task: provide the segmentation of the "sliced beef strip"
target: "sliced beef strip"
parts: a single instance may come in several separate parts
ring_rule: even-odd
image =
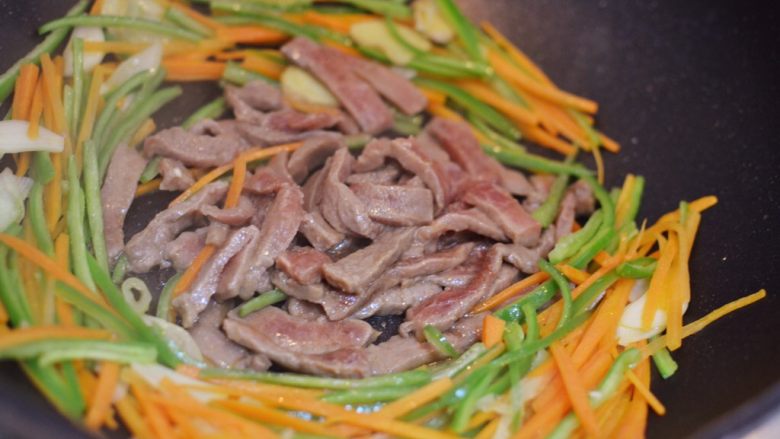
[[[567,192],[560,204],[557,216],[555,220],[556,240],[559,240],[565,236],[571,234],[575,219],[575,212],[577,201],[575,195],[569,192]]]
[[[205,309],[212,297],[217,291],[221,275],[228,262],[260,232],[257,228],[251,225],[233,232],[222,247],[218,249],[204,265],[188,290],[173,300],[172,304],[182,320],[182,326],[189,328],[193,326],[197,320],[200,313]]]
[[[381,276],[401,255],[407,249],[413,237],[414,228],[400,228],[399,229],[387,232],[379,236],[372,244],[349,255],[335,262],[325,264],[322,269],[324,278],[331,284],[341,289],[345,292],[353,294],[361,294],[369,284]]]
[[[303,300],[301,300],[291,297],[286,300],[285,308],[290,315],[294,317],[309,320],[325,319],[326,317],[322,307],[316,304]]]
[[[110,162],[101,192],[101,198],[104,226],[104,233],[109,260],[113,264],[118,258],[124,247],[124,235],[123,231],[125,216],[134,199],[138,181],[146,165],[146,161],[136,150],[120,144],[114,153]]]
[[[447,202],[448,182],[446,176],[437,169],[433,162],[420,154],[412,139],[396,139],[391,141],[386,139],[376,139],[366,146],[354,165],[354,172],[367,172],[381,168],[388,158],[395,160],[406,170],[420,177],[428,188],[432,191],[437,208],[443,208]]]
[[[205,244],[217,247],[221,247],[225,243],[229,236],[231,231],[230,226],[219,222],[212,222],[206,227],[207,231]]]
[[[261,195],[267,195],[276,193],[285,185],[294,183],[287,170],[287,152],[282,152],[274,157],[268,165],[260,168],[246,178],[243,188],[251,193]]]
[[[517,196],[522,196],[526,197],[532,194],[535,191],[533,187],[526,176],[521,172],[511,169],[501,166],[500,180],[501,184],[510,194]]]
[[[390,128],[392,124],[392,115],[377,92],[354,73],[352,67],[343,61],[343,55],[336,50],[315,43],[305,37],[297,37],[283,46],[281,50],[292,62],[305,69],[321,80],[355,119],[364,132],[372,134],[378,133]]]
[[[164,267],[168,265],[163,256],[165,246],[175,238],[178,233],[192,225],[196,214],[206,205],[213,205],[223,198],[228,188],[228,183],[220,181],[207,185],[188,199],[169,207],[156,215],[144,230],[133,236],[125,247],[125,251],[131,272],[145,273],[155,266],[160,265]]]
[[[424,241],[434,240],[448,232],[456,232],[467,231],[499,241],[504,241],[508,239],[502,230],[493,220],[480,210],[475,208],[465,210],[449,212],[437,218],[428,226],[418,229],[417,235],[417,239]]]
[[[319,205],[322,199],[322,188],[325,177],[327,173],[328,165],[325,166],[325,167],[312,173],[306,180],[302,187],[302,190],[304,194],[304,209],[308,212],[319,212]]]
[[[384,273],[372,286],[373,291],[379,291],[391,288],[399,284],[411,281],[417,278],[442,272],[456,267],[464,263],[469,257],[470,252],[474,249],[474,243],[468,242],[463,244],[432,253],[401,260]]]
[[[242,137],[231,131],[222,132],[218,135],[202,134],[197,134],[179,127],[173,127],[159,132],[147,138],[144,143],[143,151],[146,156],[157,155],[177,160],[185,165],[203,168],[220,166],[231,162],[242,150],[246,149],[249,145]]]
[[[303,183],[312,171],[322,166],[328,158],[338,149],[346,146],[341,136],[335,135],[328,135],[309,138],[297,149],[292,153],[287,164],[288,171],[294,181],[299,184]]]
[[[568,190],[568,193],[572,194],[576,200],[575,211],[577,215],[584,215],[592,213],[595,209],[595,200],[593,192],[590,186],[583,180],[579,180],[571,185]]]
[[[470,186],[463,197],[464,201],[475,206],[497,223],[502,230],[514,243],[526,245],[533,245],[538,241],[542,226],[508,193],[503,189],[494,184],[486,182],[480,182]]]
[[[539,271],[538,264],[539,259],[546,257],[555,244],[556,234],[555,227],[549,227],[542,235],[538,243],[533,247],[527,247],[520,244],[498,244],[499,247],[505,261],[511,264],[523,272],[530,274]]]
[[[232,109],[237,120],[248,122],[260,122],[266,112],[277,110],[283,108],[283,103],[282,94],[279,88],[260,80],[256,80],[248,83],[241,88],[230,85],[225,86],[225,99]]]
[[[301,141],[309,138],[325,136],[332,132],[319,129],[317,130],[306,131],[287,129],[281,129],[272,125],[272,122],[279,124],[280,117],[274,118],[266,118],[263,123],[257,124],[242,122],[238,124],[238,130],[245,141],[252,145],[259,146],[268,146],[284,144]],[[293,117],[304,117],[302,116],[287,116],[287,120]],[[294,113],[297,115],[303,115],[306,113]]]
[[[404,186],[391,186],[366,183],[357,183],[349,187],[366,207],[370,218],[381,223],[394,226],[407,226],[427,224],[433,220],[433,196],[430,190],[424,188]]]
[[[224,332],[220,328],[229,310],[227,305],[211,301],[200,315],[196,324],[188,330],[206,360],[217,367],[226,368],[239,367],[246,364],[249,354],[246,349],[228,339]]]
[[[304,214],[301,223],[300,230],[303,235],[315,249],[324,252],[338,244],[344,240],[345,236],[331,227],[318,211]]]
[[[540,174],[535,174],[528,177],[533,189],[532,193],[527,196],[523,202],[523,206],[528,212],[533,212],[541,206],[548,197],[553,183],[554,183],[556,177],[554,175]]]
[[[401,171],[399,167],[392,163],[390,163],[376,170],[362,173],[357,173],[347,176],[346,183],[350,185],[357,184],[392,185],[396,183],[401,175]]]
[[[505,289],[517,281],[519,276],[519,270],[515,267],[506,263],[502,265],[497,276],[492,289],[488,296],[491,297]]]
[[[186,231],[182,233],[175,239],[166,245],[164,251],[164,259],[170,261],[177,271],[184,271],[189,267],[206,244],[207,227],[203,227],[193,231]]]
[[[411,116],[424,110],[427,104],[427,99],[423,93],[408,80],[394,71],[378,63],[355,57],[342,55],[343,59],[350,65],[358,76],[369,84],[384,97],[395,105],[404,113]]]
[[[428,129],[426,128],[415,137],[416,143],[420,151],[422,152],[433,161],[443,163],[451,162],[451,159],[449,155],[441,146],[437,141],[430,133]]]
[[[322,215],[334,229],[342,233],[351,233],[370,238],[374,238],[382,231],[382,227],[371,220],[366,207],[360,200],[343,182],[351,172],[353,159],[347,149],[341,148],[329,160],[328,167],[322,183],[322,202],[320,206]]]
[[[353,318],[364,319],[376,315],[396,315],[401,314],[409,308],[418,304],[442,291],[442,287],[433,282],[426,281],[422,281],[406,285],[398,286],[375,293],[368,302],[363,306],[352,316]]]
[[[181,191],[185,190],[194,184],[195,180],[191,172],[184,165],[181,161],[168,158],[162,158],[159,163],[159,171],[162,176],[162,180],[159,186],[160,190],[171,191]]]
[[[493,285],[502,266],[502,256],[499,248],[494,246],[484,255],[477,271],[472,279],[465,287],[448,289],[409,309],[406,314],[407,321],[402,324],[400,330],[401,334],[407,334],[414,332],[418,338],[422,339],[423,335],[422,331],[425,326],[430,324],[441,330],[446,330],[492,292]]]
[[[276,267],[297,282],[306,285],[321,282],[322,269],[324,264],[332,262],[330,257],[326,254],[311,247],[296,247],[282,253],[276,260]]]
[[[228,263],[223,271],[217,288],[217,292],[215,296],[217,300],[224,301],[239,296],[242,300],[247,300],[253,296],[256,291],[268,291],[271,287],[270,282],[270,278],[264,274],[255,278],[255,284],[247,286],[245,282],[247,273],[254,262],[255,253],[257,249],[262,234],[258,233],[253,235],[249,241]]]
[[[426,129],[439,143],[447,152],[452,159],[456,163],[468,174],[474,179],[492,182],[500,182],[501,175],[503,167],[497,162],[486,155],[482,150],[470,127],[464,123],[436,118],[427,125]]]
[[[231,226],[242,226],[248,223],[252,218],[255,213],[256,209],[252,199],[246,196],[240,196],[237,206],[230,208],[219,208],[213,205],[207,205],[200,209],[201,213],[212,221],[222,223]]]
[[[319,304],[321,303],[326,291],[330,289],[327,285],[321,282],[306,284],[299,283],[284,272],[280,270],[274,270],[270,276],[271,281],[274,286],[289,296],[297,299]]]

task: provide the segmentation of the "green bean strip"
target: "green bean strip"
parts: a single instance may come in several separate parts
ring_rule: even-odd
[[[550,263],[557,264],[574,255],[588,242],[592,239],[599,229],[602,222],[603,212],[599,210],[594,212],[583,227],[579,230],[560,239],[548,256]]]
[[[418,85],[429,88],[443,93],[468,110],[481,118],[491,126],[501,133],[513,139],[518,139],[520,135],[514,124],[507,119],[500,113],[488,105],[475,98],[465,91],[456,86],[444,82],[428,79],[417,78],[413,81]]]
[[[388,17],[404,19],[411,16],[411,10],[402,2],[397,2],[385,0],[335,0],[334,3],[343,3],[371,12],[379,15],[383,15]]]
[[[657,264],[655,259],[646,257],[624,262],[616,268],[616,273],[621,277],[625,278],[638,279],[649,278],[653,274]]]
[[[494,157],[500,162],[507,165],[532,171],[537,172],[559,174],[564,173],[579,177],[583,177],[591,174],[591,171],[579,164],[568,164],[561,162],[552,160],[523,151],[502,149],[487,148],[483,147],[486,153]]]
[[[204,105],[193,113],[183,122],[182,127],[188,129],[200,121],[207,119],[216,119],[223,115],[227,109],[225,98],[221,96]]]
[[[65,17],[48,22],[39,28],[39,34],[43,34],[63,28],[84,26],[89,27],[121,28],[132,29],[156,34],[173,38],[197,42],[203,38],[196,33],[160,22],[139,18],[134,18],[118,16],[100,15],[94,16],[75,16]]]
[[[39,249],[51,257],[54,253],[54,245],[46,223],[43,200],[43,185],[36,181],[33,185],[30,192],[28,202],[28,213],[34,236]]]
[[[82,100],[84,92],[84,71],[83,67],[84,41],[80,38],[75,38],[72,42],[73,95],[71,111],[70,131],[75,145],[75,139],[77,138],[80,124],[80,119],[82,112]]]
[[[433,380],[438,380],[446,377],[451,378],[462,371],[488,351],[486,347],[481,342],[477,342],[455,359],[441,365],[443,366],[433,372]]]
[[[450,427],[453,431],[460,434],[466,431],[470,418],[476,409],[477,401],[486,394],[491,382],[495,379],[501,368],[488,364],[486,367],[487,370],[483,376],[476,380],[473,386],[465,392],[465,396],[461,402],[454,411]]]
[[[280,290],[274,289],[263,293],[241,305],[238,310],[239,316],[243,318],[252,313],[287,299],[287,295]]]
[[[432,325],[425,325],[423,332],[428,343],[432,345],[437,352],[447,357],[454,358],[458,356],[458,352],[439,329]]]
[[[555,282],[561,294],[563,305],[562,312],[556,327],[559,328],[567,322],[571,316],[572,312],[572,298],[571,289],[568,281],[565,276],[546,260],[540,259],[538,264],[539,264],[540,269],[549,274],[550,276]]]
[[[645,185],[645,180],[643,176],[636,176],[632,192],[629,196],[629,207],[626,216],[623,220],[623,223],[616,225],[621,228],[625,224],[633,222],[637,215],[641,202]]]
[[[621,353],[617,358],[595,391],[589,393],[589,403],[593,408],[597,408],[612,397],[617,390],[627,371],[632,370],[641,359],[641,354],[639,350],[631,348]],[[569,437],[580,424],[578,417],[573,413],[569,413],[547,437],[547,439],[564,439]]]
[[[125,321],[110,312],[103,306],[96,303],[78,291],[67,285],[60,282],[55,283],[55,294],[68,303],[72,305],[87,316],[96,321],[99,325],[112,331],[118,334],[121,338],[129,340],[137,338],[133,331]]]
[[[670,352],[665,346],[654,353],[652,355],[653,360],[661,376],[665,379],[667,379],[673,375],[678,369],[678,365],[672,357]]]
[[[208,368],[201,370],[199,377],[205,378],[227,378],[248,380],[304,388],[315,388],[337,390],[375,388],[401,386],[419,386],[431,382],[431,373],[424,370],[414,370],[398,373],[368,378],[356,379],[343,379],[311,376],[289,373],[263,372],[250,372],[232,369]]]
[[[168,7],[163,17],[183,29],[191,32],[197,34],[202,37],[208,37],[214,34],[213,30],[190,17],[177,8]]]
[[[155,315],[159,318],[169,321],[172,321],[170,310],[173,292],[183,273],[178,273],[167,281],[158,299]]]
[[[452,25],[462,44],[472,60],[480,63],[485,64],[486,62],[479,43],[479,33],[472,23],[464,16],[456,4],[453,0],[435,0],[440,12],[448,22]]]
[[[139,182],[143,184],[148,182],[152,180],[159,175],[159,165],[162,158],[163,157],[157,156],[150,160],[146,165],[139,178]]]
[[[68,131],[74,116],[73,111],[73,100],[74,98],[73,89],[70,84],[64,84],[62,91],[62,95],[65,124],[65,130]]]
[[[277,30],[286,34],[297,36],[304,36],[316,41],[320,40],[322,32],[310,26],[301,25],[286,20],[254,4],[219,0],[210,2],[211,9],[215,11],[223,11],[238,14],[238,17],[226,17],[220,20],[222,23],[231,24],[259,24]]]
[[[273,85],[277,82],[261,74],[245,69],[234,62],[228,62],[223,72],[222,79],[227,82],[242,86],[254,80],[261,80]]]
[[[86,208],[88,223],[91,233],[91,239],[93,252],[97,261],[104,270],[108,271],[108,257],[105,240],[102,207],[98,169],[98,160],[96,148],[94,141],[88,140],[84,145],[83,167],[84,179],[84,190],[86,202]]]
[[[85,410],[86,406],[80,391],[77,387],[69,386],[57,372],[55,368],[41,365],[34,360],[20,362],[20,364],[23,370],[33,382],[37,383],[37,387],[58,410],[70,418],[75,419],[81,418]]]
[[[112,281],[110,277],[97,263],[91,255],[87,255],[87,260],[90,271],[96,283],[105,296],[108,302],[119,315],[124,318],[139,335],[142,341],[150,342],[156,349],[159,361],[163,364],[170,367],[174,367],[182,362],[183,354],[175,352],[163,336],[145,324],[141,318],[125,300],[121,292]]]
[[[409,116],[397,111],[393,111],[393,131],[405,136],[413,136],[419,134],[421,130],[422,119],[421,116]]]
[[[104,135],[105,130],[108,128],[110,119],[118,112],[117,107],[120,101],[133,90],[145,83],[149,82],[155,73],[148,70],[136,74],[107,94],[105,106],[96,120],[93,131],[93,139],[101,140]]]
[[[547,199],[542,204],[539,208],[532,213],[532,217],[545,228],[549,226],[556,218],[560,205],[568,185],[569,175],[561,173],[563,174],[558,175],[550,189]],[[567,158],[566,162],[570,164],[574,157],[572,154],[571,158]]]
[[[0,75],[0,103],[2,103],[13,91],[17,77],[22,66],[29,63],[38,63],[41,55],[45,53],[52,53],[62,42],[67,36],[70,30],[69,27],[64,27],[54,31],[28,53],[11,66],[7,71]],[[91,2],[85,0],[81,0],[66,13],[66,17],[72,17],[83,13]]]
[[[393,386],[389,387],[381,387],[361,389],[342,390],[328,393],[323,396],[321,400],[327,402],[340,405],[353,404],[361,404],[392,401],[404,396],[412,392],[418,388],[417,386]]]
[[[585,289],[574,301],[572,311],[574,315],[579,314],[587,310],[600,295],[621,277],[613,270],[594,281],[592,285]]]
[[[32,175],[34,179],[43,185],[50,183],[53,179],[55,175],[54,167],[49,153],[44,151],[35,151],[33,154],[31,167],[32,171]]]
[[[0,246],[0,298],[12,324],[15,328],[24,325],[28,325],[32,323],[32,316],[27,302],[19,289],[14,284],[11,269],[7,263],[10,258],[10,252],[8,248],[4,246]]]
[[[140,126],[145,120],[166,104],[180,95],[182,91],[180,87],[176,86],[161,90],[155,93],[147,100],[140,102],[139,106],[126,117],[114,132],[107,142],[103,144],[99,156],[99,168],[100,182],[104,177],[106,172],[111,158],[117,146],[123,141],[130,137]]]
[[[133,342],[120,342],[113,340],[87,340],[75,338],[73,339],[61,339],[39,340],[18,345],[0,350],[0,359],[31,359],[39,357],[39,363],[44,366],[57,362],[76,359],[100,359],[127,362],[153,362],[156,356],[156,351],[152,345]]]
[[[90,274],[86,256],[88,254],[84,231],[85,223],[85,205],[84,194],[81,187],[76,166],[75,156],[71,155],[68,162],[68,201],[66,219],[70,240],[71,261],[73,270],[76,275],[87,288],[95,291],[95,284]]]
[[[105,150],[105,144],[110,136],[116,133],[123,120],[127,118],[128,114],[132,113],[140,106],[147,101],[149,97],[162,83],[165,77],[165,70],[161,68],[147,70],[150,74],[149,79],[140,85],[140,89],[136,92],[128,96],[125,101],[126,105],[122,105],[114,108],[110,115],[105,129],[100,137],[93,135],[93,139],[96,140],[100,150]]]

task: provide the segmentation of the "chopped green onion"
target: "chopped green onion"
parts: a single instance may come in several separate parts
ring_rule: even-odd
[[[280,290],[274,289],[263,293],[248,301],[239,307],[238,312],[239,316],[243,318],[252,313],[287,299],[287,295]]]
[[[454,358],[458,356],[458,352],[451,344],[439,329],[431,325],[425,325],[423,332],[426,339],[439,353],[450,358]]]
[[[653,360],[661,376],[665,379],[667,379],[673,375],[677,370],[678,366],[674,359],[672,358],[671,354],[667,348],[663,347],[657,351],[652,355]]]

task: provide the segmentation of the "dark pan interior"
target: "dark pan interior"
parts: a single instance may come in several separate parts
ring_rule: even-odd
[[[665,417],[650,416],[648,434],[651,438],[684,437],[719,437],[744,430],[780,404],[780,389],[773,385],[780,379],[780,352],[775,345],[780,336],[776,287],[780,282],[780,149],[777,105],[780,100],[780,35],[779,16],[769,2],[604,0],[594,1],[539,0],[460,0],[469,16],[491,21],[540,64],[560,87],[595,99],[600,103],[599,126],[624,145],[620,155],[606,157],[608,185],[619,184],[627,171],[644,175],[648,182],[641,215],[653,219],[676,207],[678,201],[715,193],[721,202],[704,215],[692,262],[693,299],[685,320],[696,319],[719,305],[766,287],[770,297],[711,326],[703,333],[688,339],[674,355],[681,368],[669,381],[654,375],[653,390],[669,409]],[[81,437],[85,435],[57,414],[13,364],[0,365],[0,437]],[[71,2],[59,0],[0,0],[0,70],[4,70],[36,44],[35,27],[63,14]],[[218,93],[214,86],[187,85],[184,96],[167,107],[157,121],[161,128],[180,123],[192,110]],[[164,201],[161,197],[146,197],[132,207],[130,231],[138,231]]]

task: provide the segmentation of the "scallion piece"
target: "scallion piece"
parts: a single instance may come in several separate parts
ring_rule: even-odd
[[[263,293],[241,305],[238,310],[239,316],[243,318],[252,313],[260,310],[264,308],[280,302],[286,299],[287,295],[280,290],[274,289]]]
[[[441,354],[447,357],[454,358],[458,356],[458,352],[447,339],[439,329],[431,325],[426,325],[423,330],[424,335],[427,341]]]
[[[664,347],[653,353],[652,357],[655,364],[660,374],[664,379],[668,379],[670,377],[677,371],[678,365],[672,357],[670,351]]]

